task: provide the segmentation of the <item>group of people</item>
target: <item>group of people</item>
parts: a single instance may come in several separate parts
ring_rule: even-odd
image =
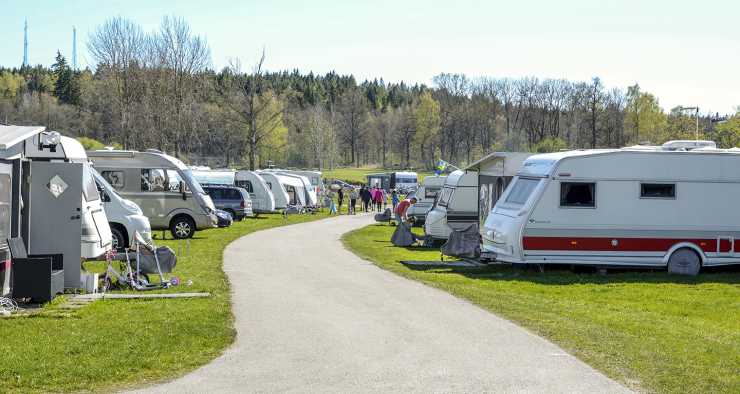
[[[394,189],[389,193],[376,185],[371,187],[362,185],[358,188],[355,186],[345,189],[341,188],[336,192],[337,204],[335,205],[331,195],[327,199],[331,214],[335,214],[340,213],[345,199],[348,199],[348,214],[356,214],[358,200],[360,200],[362,212],[382,212],[389,206],[389,199],[396,220],[399,224],[408,220],[406,212],[410,206],[417,202],[417,198],[413,197],[401,201],[399,192]]]

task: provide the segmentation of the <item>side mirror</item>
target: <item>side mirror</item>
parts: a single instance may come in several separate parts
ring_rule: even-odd
[[[182,195],[183,200],[187,200],[186,189],[184,181],[180,181],[179,184],[179,190]]]
[[[110,202],[111,200],[109,194],[105,192],[103,192],[102,195],[103,202]]]

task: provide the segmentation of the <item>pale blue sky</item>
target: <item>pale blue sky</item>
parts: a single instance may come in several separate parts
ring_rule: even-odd
[[[297,68],[303,71],[352,73],[359,79],[382,77],[386,80],[428,83],[439,72],[458,72],[474,76],[564,78],[583,81],[599,75],[608,87],[625,87],[635,82],[657,95],[666,110],[676,105],[699,105],[703,111],[729,113],[740,101],[740,0],[668,1],[657,0],[489,1],[458,0],[448,1],[419,0],[373,1],[212,1],[196,0],[169,1],[139,0],[111,1],[28,1],[0,0],[0,65],[16,66],[21,64],[23,19],[29,17],[29,59],[32,64],[51,64],[57,48],[71,59],[71,25],[77,25],[79,62],[85,67],[89,59],[85,45],[88,34],[108,17],[120,15],[135,20],[147,30],[155,30],[162,16],[170,13],[187,19],[196,33],[204,35],[210,44],[214,68],[220,69],[232,58],[239,58],[245,66],[254,63],[263,44],[267,49],[267,67],[272,70]]]

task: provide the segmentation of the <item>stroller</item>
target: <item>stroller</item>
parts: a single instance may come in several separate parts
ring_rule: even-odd
[[[146,290],[165,289],[180,283],[176,277],[168,281],[164,279],[163,273],[170,273],[176,265],[177,258],[173,250],[167,246],[159,247],[144,240],[137,231],[134,237],[134,245],[122,253],[114,255],[108,262],[108,266],[103,278],[103,284],[102,289],[103,293],[114,286],[113,279],[116,279],[118,286],[129,285],[132,289],[141,291]],[[159,277],[159,283],[152,283],[148,277],[156,273]],[[115,269],[112,262],[114,260],[119,262],[120,271]]]

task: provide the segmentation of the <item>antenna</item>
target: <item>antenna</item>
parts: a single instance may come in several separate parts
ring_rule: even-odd
[[[76,34],[76,29],[74,25],[73,27],[73,38],[72,59],[72,67],[73,71],[77,71],[77,55]]]
[[[27,20],[26,18],[24,25],[24,49],[23,62],[23,66],[28,66],[28,25]]]

